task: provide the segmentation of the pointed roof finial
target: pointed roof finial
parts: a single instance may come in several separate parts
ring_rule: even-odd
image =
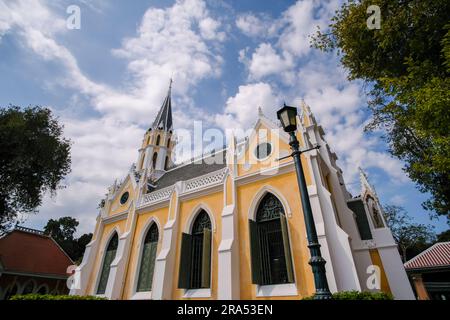
[[[263,116],[263,112],[261,106],[258,107],[258,112],[259,116]]]
[[[173,129],[172,125],[173,125],[172,117],[171,98],[172,78],[170,78],[169,86],[167,95],[162,105],[152,126],[153,129],[159,129],[167,131]]]

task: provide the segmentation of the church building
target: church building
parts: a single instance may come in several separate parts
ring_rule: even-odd
[[[144,135],[136,162],[122,181],[111,186],[106,197],[102,202],[92,241],[88,245],[82,262],[76,271],[75,282],[70,294],[103,296],[109,299],[299,299],[313,295],[315,291],[312,269],[308,263],[310,256],[294,162],[290,156],[289,135],[261,111],[255,113],[255,123],[250,135],[241,140],[232,136],[225,147],[178,165],[172,162],[176,141],[172,118],[171,93],[170,89],[155,120]],[[308,106],[303,102],[299,108],[297,135],[301,149],[321,146],[301,155],[310,200],[322,255],[326,262],[326,275],[331,292],[354,290],[363,291],[381,291],[390,293],[397,299],[414,299],[414,295],[394,240],[385,220],[377,194],[364,173],[360,169],[361,193],[355,197],[347,191],[342,172],[336,163],[337,157],[325,139],[323,129],[316,121]]]

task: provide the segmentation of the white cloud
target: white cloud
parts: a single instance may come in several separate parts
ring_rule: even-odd
[[[233,97],[228,98],[226,105],[224,114],[220,114],[216,116],[216,123],[221,127],[225,129],[236,128],[248,129],[254,122],[258,111],[258,107],[261,107],[264,113],[272,115],[279,103],[279,99],[268,83],[259,82],[242,86],[239,86],[238,93]]]
[[[324,129],[332,150],[336,152],[339,158],[338,164],[342,167],[347,181],[356,181],[358,176],[358,166],[366,168],[377,168],[386,172],[395,182],[406,182],[407,178],[401,169],[402,163],[380,150],[382,145],[377,137],[365,135],[364,128],[368,117],[365,107],[367,98],[359,81],[348,82],[345,71],[339,66],[338,58],[331,54],[320,53],[310,48],[309,35],[313,34],[319,25],[323,30],[340,2],[336,0],[325,1],[311,0],[302,0],[297,2],[288,8],[276,19],[264,20],[251,12],[238,17],[236,25],[245,34],[261,41],[252,52],[249,47],[239,51],[239,61],[247,67],[249,81],[259,80],[263,87],[256,87],[252,85],[241,86],[237,95],[228,99],[223,115],[217,115],[218,122],[230,125],[242,125],[244,129],[251,125],[249,120],[253,118],[258,103],[268,106],[267,115],[274,115],[278,105],[274,98],[275,94],[267,89],[281,83],[288,89],[276,91],[281,100],[291,101],[298,105],[304,99]],[[272,30],[269,36],[263,29]],[[246,106],[252,105],[253,109]]]
[[[271,18],[266,15],[261,14],[257,15],[252,13],[245,13],[238,16],[236,20],[236,25],[238,29],[246,35],[250,37],[260,38],[273,36],[277,31],[278,25]]]
[[[292,61],[289,56],[284,58],[278,55],[270,43],[261,43],[256,49],[248,63],[249,75],[251,79],[258,80],[268,75],[275,74],[281,74],[285,72],[293,66]]]
[[[73,110],[62,111],[62,121],[65,125],[65,135],[73,141],[72,154],[72,172],[66,179],[67,188],[59,191],[55,199],[46,198],[39,214],[30,218],[28,224],[43,227],[48,219],[69,215],[76,217],[81,222],[88,221],[90,225],[82,225],[82,232],[92,231],[99,201],[115,178],[123,177],[132,163],[136,161],[137,151],[144,132],[138,124],[148,125],[157,112],[166,93],[169,79],[173,75],[175,99],[185,108],[174,110],[175,126],[184,127],[194,115],[197,119],[208,118],[205,112],[194,106],[190,93],[200,81],[209,77],[218,77],[221,73],[222,61],[219,44],[226,38],[221,23],[212,18],[203,0],[177,0],[172,6],[162,9],[151,8],[146,11],[137,29],[136,36],[124,40],[121,47],[111,53],[126,60],[130,76],[127,83],[120,88],[113,88],[92,80],[81,70],[73,53],[59,41],[57,35],[63,35],[67,31],[65,23],[65,9],[56,14],[46,1],[29,1],[7,2],[0,0],[0,33],[11,32],[19,42],[39,59],[59,64],[65,77],[53,80],[52,89],[62,86],[73,89],[76,93],[71,102],[76,104],[78,100],[87,101],[101,113],[100,117],[80,121]]]

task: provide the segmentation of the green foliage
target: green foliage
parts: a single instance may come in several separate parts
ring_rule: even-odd
[[[450,241],[450,229],[448,230],[447,230],[437,235],[437,241],[435,242],[446,242]]]
[[[391,205],[386,205],[384,209],[386,221],[391,231],[393,236],[399,247],[403,262],[405,262],[430,246],[434,241],[436,237],[432,227],[427,225],[414,223],[403,207]]]
[[[51,295],[45,294],[47,295],[33,294],[27,294],[25,295],[15,295],[10,298],[10,300],[107,300],[106,298],[93,296],[88,296],[66,295]]]
[[[92,237],[92,233],[84,234],[78,239],[74,238],[74,235],[79,224],[79,223],[75,218],[69,217],[62,217],[57,220],[50,219],[44,228],[44,233],[47,235],[51,235],[54,240],[58,243],[71,258],[74,262],[80,262],[85,250],[86,245],[91,241]]]
[[[43,195],[49,191],[53,196],[64,178],[70,171],[71,160],[70,153],[70,141],[63,137],[63,128],[53,116],[49,109],[40,107],[30,107],[22,109],[14,105],[7,108],[0,108],[0,233],[12,227],[17,222],[17,213],[35,213],[42,202]]]
[[[393,295],[382,292],[370,292],[348,291],[341,291],[343,292],[339,292],[332,294],[332,300],[393,300]],[[301,299],[304,300],[314,300],[313,296],[309,297],[308,297]]]
[[[373,113],[373,119],[366,129],[371,130],[382,129],[386,133],[384,137],[389,144],[391,154],[405,162],[404,170],[417,185],[421,192],[429,192],[432,197],[423,204],[424,208],[450,218],[450,137],[449,133],[450,113],[450,27],[448,16],[450,9],[450,2],[446,0],[412,0],[408,1],[388,0],[347,0],[332,19],[327,32],[318,31],[312,38],[312,45],[320,50],[329,51],[337,50],[343,65],[349,72],[349,79],[360,79],[368,83],[370,88],[370,97],[369,106]],[[381,29],[370,30],[366,24],[368,15],[366,11],[369,5],[379,5],[381,13]]]

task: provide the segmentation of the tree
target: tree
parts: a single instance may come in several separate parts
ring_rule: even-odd
[[[450,25],[448,17],[450,10],[450,2],[446,0],[348,0],[336,12],[326,32],[319,30],[312,38],[312,46],[325,51],[337,51],[342,65],[349,71],[349,80],[358,79],[363,80],[369,90],[368,106],[372,111],[373,117],[366,130],[382,129],[392,155],[404,161],[404,170],[417,185],[421,192],[429,192],[431,196],[423,205],[425,209],[450,218],[450,124]],[[378,5],[381,13],[381,29],[369,29],[367,23],[368,15],[367,10],[370,5]]]
[[[70,171],[71,160],[70,153],[70,141],[62,136],[63,128],[53,116],[49,109],[40,107],[30,107],[23,109],[16,106],[11,106],[7,108],[0,109],[0,233],[9,229],[17,222],[19,213],[35,213],[42,202],[43,195],[49,191],[53,196],[64,178]]]
[[[79,263],[84,253],[86,245],[91,241],[92,237],[92,233],[82,235],[77,239],[73,237],[79,224],[77,220],[71,217],[62,217],[57,220],[50,219],[44,228],[44,234],[51,236],[64,250],[71,258],[75,262]]]
[[[401,206],[387,205],[384,209],[386,221],[392,232],[394,238],[398,245],[403,261],[406,262],[409,258],[414,256],[424,250],[431,245],[435,238],[436,237],[431,226],[429,226],[422,224],[413,223],[412,219]]]
[[[437,235],[437,239],[436,242],[446,242],[450,241],[450,229],[445,231]]]

